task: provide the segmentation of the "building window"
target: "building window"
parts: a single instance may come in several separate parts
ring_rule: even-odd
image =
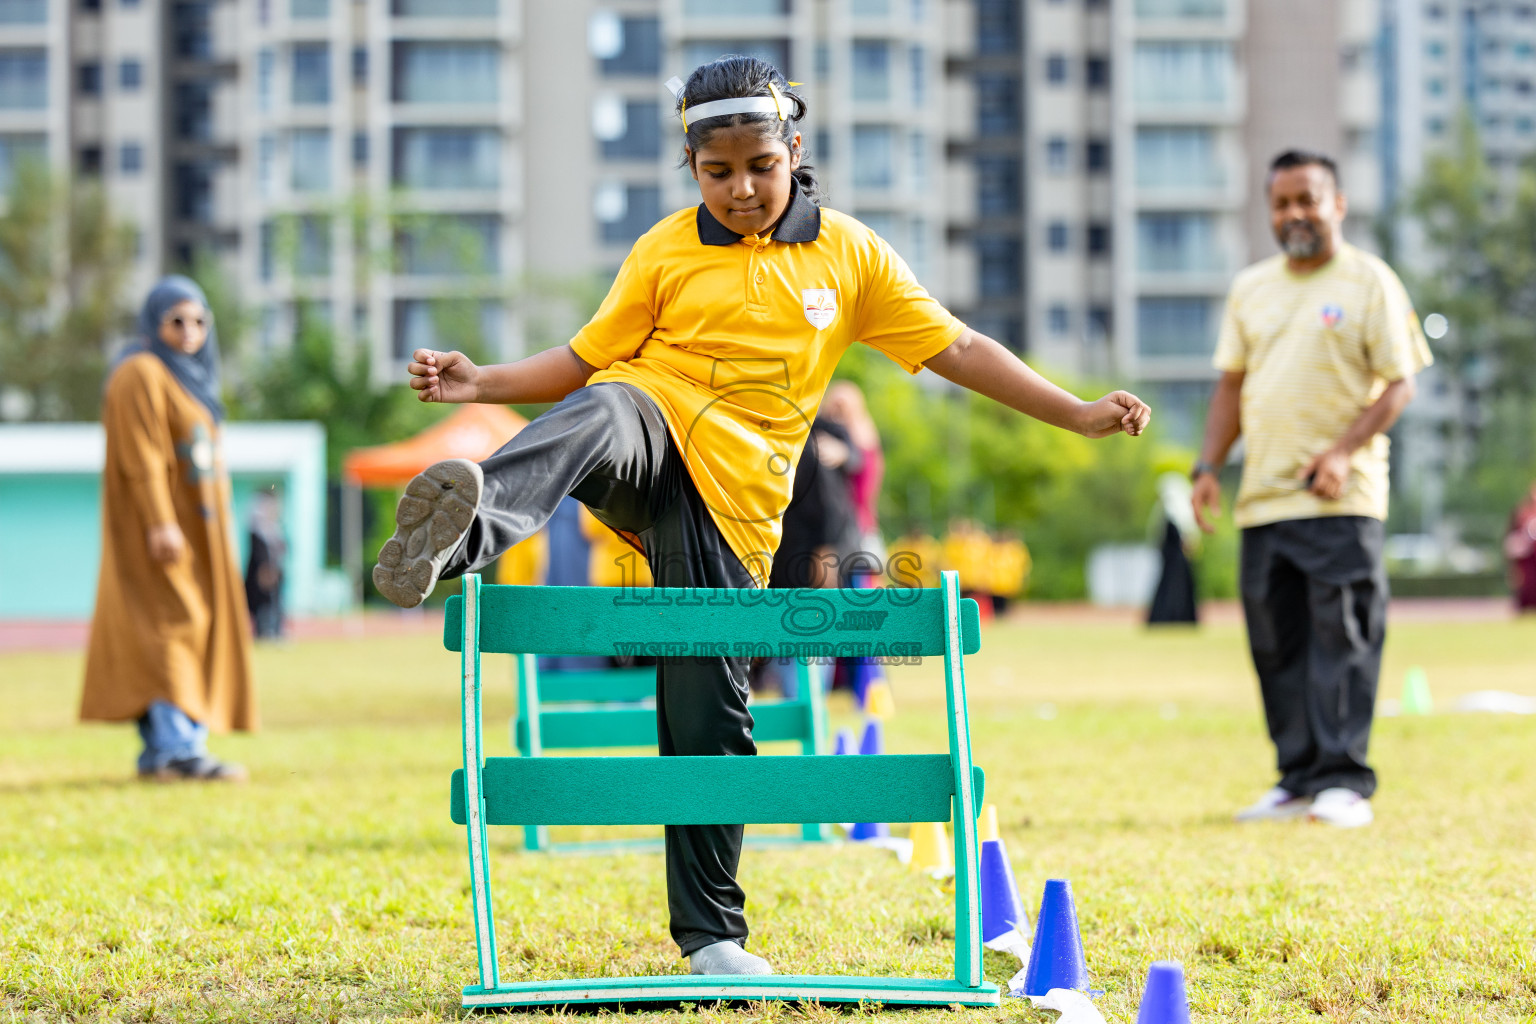
[[[307,215],[297,218],[293,255],[293,271],[298,278],[328,278],[332,272],[333,243],[331,218],[325,216]]]
[[[852,0],[852,12],[855,17],[888,17],[890,13],[890,0]]]
[[[275,266],[276,231],[274,223],[269,220],[261,223],[259,227],[258,274],[261,281],[269,282],[273,279]]]
[[[1057,174],[1066,173],[1070,168],[1070,149],[1069,142],[1064,136],[1053,136],[1046,141],[1046,165],[1049,172]]]
[[[1142,297],[1137,302],[1137,348],[1140,355],[1154,357],[1208,357],[1215,349],[1215,318],[1211,299],[1203,297]]]
[[[0,109],[45,109],[47,105],[47,61],[46,50],[40,49],[0,49]]]
[[[48,0],[0,0],[0,25],[37,25],[46,24]]]
[[[1434,117],[1426,120],[1425,129],[1428,134],[1434,136],[1439,136],[1444,135],[1446,128],[1444,118]]]
[[[1445,9],[1443,5],[1438,3],[1430,3],[1425,6],[1425,15],[1428,20],[1436,21],[1445,19]]]
[[[612,137],[602,139],[602,153],[605,159],[654,159],[660,156],[662,115],[660,103],[653,101],[614,102],[622,114],[622,130]]]
[[[818,79],[824,80],[831,76],[832,59],[831,48],[827,42],[817,42],[814,47],[814,66]]]
[[[909,75],[913,105],[920,107],[926,103],[927,87],[927,70],[926,49],[920,45],[913,45],[909,51]]]
[[[436,299],[396,299],[393,310],[393,349],[396,359],[406,359],[417,348],[437,349],[474,346],[496,354],[502,350],[504,308],[502,302],[467,298],[440,298]]]
[[[1212,129],[1200,127],[1148,127],[1136,129],[1135,147],[1137,185],[1144,188],[1222,187],[1226,179],[1224,166],[1217,153],[1216,136]]]
[[[268,47],[258,51],[256,70],[256,101],[258,111],[265,113],[272,111],[276,62],[274,52]]]
[[[915,191],[922,191],[928,187],[928,142],[926,134],[920,131],[913,131],[909,137],[910,163],[910,188]]]
[[[422,276],[446,276],[495,273],[499,270],[500,217],[494,214],[457,214],[453,215],[425,215],[408,219],[397,234],[395,250],[399,261],[399,273]]]
[[[737,54],[754,57],[772,64],[793,78],[789,62],[789,40],[782,38],[760,38],[704,39],[687,41],[683,47],[683,66],[689,70],[713,61],[726,54]]]
[[[620,38],[616,53],[603,58],[600,63],[602,74],[609,76],[658,74],[661,70],[662,52],[660,21],[657,17],[627,17],[619,20]]]
[[[1209,105],[1226,103],[1231,95],[1235,64],[1234,48],[1229,43],[1208,41],[1149,41],[1137,43],[1134,52],[1134,94],[1141,104]]]
[[[256,173],[258,192],[263,198],[270,198],[274,191],[276,154],[276,140],[271,134],[262,134],[257,141]]]
[[[1085,84],[1088,89],[1100,91],[1110,88],[1110,59],[1105,56],[1090,55],[1085,59],[1084,70]]]
[[[1432,40],[1426,43],[1426,53],[1430,58],[1437,59],[1441,59],[1445,57],[1446,53],[1446,47],[1443,41],[1439,40]]]
[[[1019,0],[975,0],[976,51],[981,55],[1017,53],[1021,49],[1023,3]]]
[[[331,190],[331,147],[330,130],[322,128],[293,129],[289,138],[290,180],[291,188],[296,192],[325,192]]]
[[[99,176],[102,172],[103,166],[103,155],[102,148],[98,145],[89,145],[81,147],[78,153],[78,171],[83,175]]]
[[[329,43],[305,43],[294,45],[292,52],[291,102],[297,105],[327,105],[331,99],[331,68]]]
[[[684,0],[683,7],[684,14],[692,16],[771,17],[789,14],[790,0]]]
[[[406,18],[421,17],[433,18],[494,17],[498,14],[498,0],[391,0],[391,12],[394,16]]]
[[[855,101],[872,102],[886,102],[891,99],[890,76],[890,45],[883,41],[855,40],[852,45],[852,97]]]
[[[1205,213],[1159,213],[1140,213],[1137,226],[1137,264],[1140,271],[1158,273],[1209,273],[1224,270],[1223,261],[1218,247],[1215,216]]]
[[[1070,235],[1069,228],[1066,222],[1061,220],[1052,220],[1047,226],[1047,246],[1050,251],[1057,253],[1064,253],[1069,249]]]
[[[41,165],[46,159],[46,136],[39,134],[0,134],[0,194],[8,193],[17,168],[24,164],[34,162]]]
[[[1048,329],[1051,334],[1059,337],[1069,335],[1071,330],[1071,317],[1069,308],[1065,304],[1057,303],[1051,305],[1047,312]]]
[[[1536,123],[1530,116],[1521,116],[1516,118],[1514,127],[1517,133],[1523,135],[1531,135],[1536,129]]]
[[[1225,16],[1227,0],[1136,0],[1135,14],[1140,18],[1220,18]]]
[[[1054,53],[1047,56],[1045,65],[1047,81],[1052,84],[1059,85],[1065,84],[1068,80],[1069,75],[1068,60],[1066,56],[1058,53]]]
[[[1019,79],[1013,75],[990,73],[978,73],[975,78],[978,134],[985,136],[1010,135],[1017,134],[1020,126],[1020,112]]]
[[[355,168],[362,169],[368,165],[370,148],[368,133],[359,131],[354,133],[352,139],[352,163]]]
[[[600,186],[594,198],[594,212],[598,219],[600,240],[606,244],[631,244],[661,219],[661,189],[653,185],[635,185],[611,182]]]
[[[1095,340],[1104,340],[1112,336],[1113,317],[1111,307],[1101,304],[1089,305],[1087,312],[1087,327],[1089,336]]]
[[[82,62],[78,67],[78,89],[81,94],[87,96],[98,96],[101,92],[101,66],[99,62]]]
[[[119,74],[118,78],[120,90],[126,92],[138,91],[142,84],[142,64],[136,59],[124,59],[119,64]]]
[[[1101,259],[1106,258],[1111,254],[1111,246],[1112,234],[1110,225],[1104,222],[1095,222],[1088,223],[1086,231],[1086,246],[1089,257]]]
[[[446,104],[495,104],[499,98],[499,50],[495,43],[398,41],[393,44],[392,100],[399,103]]]
[[[1110,141],[1103,138],[1091,138],[1086,141],[1085,148],[1085,165],[1088,173],[1099,174],[1107,173],[1111,169],[1110,162]]]
[[[209,141],[213,136],[213,99],[211,82],[206,79],[176,81],[173,93],[173,123],[177,139],[195,141]]]
[[[498,130],[487,128],[454,127],[395,128],[393,148],[393,177],[395,184],[408,188],[489,190],[499,188],[501,139]]]
[[[136,176],[143,170],[143,150],[141,145],[136,143],[124,143],[119,147],[118,162],[119,173],[125,176]]]
[[[1434,77],[1425,80],[1425,90],[1428,95],[1435,96],[1441,96],[1445,94],[1446,90],[1446,81],[1442,78]]]
[[[831,160],[832,147],[831,134],[829,130],[824,128],[818,128],[814,135],[815,142],[811,153],[806,156],[821,161]]]
[[[290,17],[295,20],[303,20],[324,19],[330,17],[330,0],[290,0]]]
[[[986,299],[1016,297],[1022,290],[1022,246],[1017,238],[1005,237],[981,237],[976,240],[978,271],[978,292],[980,297]]]
[[[1018,214],[1022,206],[1022,183],[1021,162],[1018,158],[999,156],[979,156],[976,160],[977,190],[977,211],[982,216],[1009,216]]]
[[[351,72],[354,85],[359,86],[365,86],[367,82],[369,62],[368,57],[368,49],[364,46],[353,46],[351,60]]]
[[[894,130],[886,126],[855,126],[853,133],[853,183],[856,188],[886,189],[894,186]]]

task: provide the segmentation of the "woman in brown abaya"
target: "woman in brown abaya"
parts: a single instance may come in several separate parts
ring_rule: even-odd
[[[205,296],[191,279],[175,276],[163,279],[148,295],[138,321],[139,338],[119,359],[107,381],[103,410],[107,445],[102,494],[103,550],[81,708],[81,720],[136,721],[144,746],[137,765],[141,779],[241,781],[246,770],[213,758],[206,749],[207,733],[255,729],[256,717],[251,679],[249,621],[233,544],[229,480],[222,461],[220,435],[224,409],[220,400],[217,340]]]

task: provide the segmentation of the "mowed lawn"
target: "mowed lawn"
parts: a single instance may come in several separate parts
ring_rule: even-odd
[[[1451,714],[1380,720],[1372,752],[1383,780],[1375,826],[1351,833],[1297,823],[1236,827],[1228,816],[1274,780],[1239,626],[1154,634],[1127,624],[1042,615],[987,628],[982,653],[968,660],[974,743],[1025,900],[1032,910],[1047,877],[1072,880],[1091,972],[1109,1021],[1131,1022],[1148,963],[1170,957],[1186,964],[1195,1021],[1536,1021],[1536,717]],[[353,640],[308,641],[257,652],[265,731],[215,740],[215,750],[252,767],[247,787],[158,786],[132,780],[133,729],[75,724],[81,658],[68,654],[0,655],[0,1021],[430,1021],[460,1018],[457,993],[475,974],[463,833],[448,822],[447,781],[459,757],[456,662],[430,634],[384,634]],[[756,950],[785,972],[947,974],[953,929],[948,893],[880,850],[844,846],[747,850],[741,871]],[[496,900],[505,975],[516,978],[686,971],[667,935],[660,856],[525,856],[516,830],[494,830]],[[1396,696],[1406,667],[1423,665],[1441,709],[1473,689],[1536,693],[1536,621],[1397,625],[1389,642],[1383,696]],[[894,670],[898,711],[886,734],[891,752],[944,750],[941,665]],[[508,659],[490,659],[485,731],[490,754],[507,753],[512,694]],[[683,1011],[707,1019],[838,1019],[861,1010],[757,1006]],[[1057,1016],[1008,999],[999,1011],[892,1011],[890,1019],[1048,1021]],[[987,978],[1002,984],[1018,967],[1008,956],[987,953]],[[841,697],[833,703],[834,726],[857,724]]]

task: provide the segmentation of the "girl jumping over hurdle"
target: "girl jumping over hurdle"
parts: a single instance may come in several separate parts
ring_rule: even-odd
[[[461,353],[417,350],[408,366],[411,385],[426,402],[557,403],[481,464],[456,459],[434,465],[412,481],[396,512],[397,531],[380,552],[373,582],[395,605],[415,607],[441,579],[480,569],[543,526],[566,495],[580,500],[601,522],[639,542],[660,587],[754,588],[766,583],[797,463],[825,389],[842,354],[855,342],[873,346],[913,374],[922,368],[1050,424],[1091,437],[1143,433],[1151,416],[1146,404],[1123,390],[1086,403],[1042,378],[999,343],[970,329],[935,301],[886,242],[852,217],[824,208],[799,130],[808,108],[777,68],[753,57],[729,56],[695,69],[685,84],[672,80],[687,166],[699,184],[703,203],[664,218],[635,243],[598,312],[569,344],[506,365],[478,366]],[[735,881],[743,833],[740,825],[667,826],[665,837],[671,934],[696,974],[771,974],[767,961],[748,952],[743,890]],[[755,755],[746,661],[738,658],[662,659],[656,689],[659,751],[663,755]]]

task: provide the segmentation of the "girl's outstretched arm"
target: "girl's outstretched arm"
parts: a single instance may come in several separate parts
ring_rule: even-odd
[[[543,351],[513,363],[478,366],[462,353],[417,349],[408,365],[411,387],[419,392],[418,399],[425,402],[508,404],[556,402],[584,385],[595,371],[567,345]]]
[[[969,328],[941,352],[925,361],[924,365],[945,379],[1049,424],[1095,438],[1122,432],[1135,436],[1143,432],[1150,419],[1150,408],[1133,394],[1117,390],[1094,402],[1085,402],[1040,376],[1000,343]]]

